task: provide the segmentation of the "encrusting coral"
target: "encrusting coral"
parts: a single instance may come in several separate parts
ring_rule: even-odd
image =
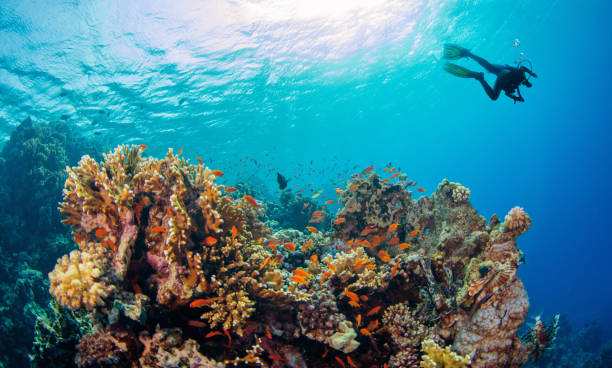
[[[471,360],[469,356],[461,356],[452,351],[449,346],[442,348],[436,342],[431,339],[428,339],[422,342],[422,350],[426,354],[422,356],[421,367],[426,368],[454,368],[467,367],[471,364]]]
[[[531,223],[524,211],[513,210],[504,224],[485,221],[468,202],[470,191],[461,185],[444,180],[433,194],[414,200],[408,187],[416,184],[403,174],[384,180],[370,168],[352,179],[345,190],[338,188],[340,208],[330,234],[321,229],[283,229],[273,234],[261,219],[266,204],[234,188],[215,184],[223,172],[192,164],[170,150],[164,159],[142,158],[144,147],[119,147],[100,163],[84,155],[78,167],[69,169],[61,209],[80,249],[61,259],[51,275],[51,293],[67,308],[90,310],[107,335],[104,346],[123,359],[144,367],[193,365],[202,367],[245,366],[280,367],[290,363],[301,367],[356,366],[359,360],[361,366],[422,367],[519,367],[534,349],[522,343],[515,333],[527,315],[528,299],[517,273],[522,257],[515,240]],[[312,211],[311,223],[320,223],[324,210]]]

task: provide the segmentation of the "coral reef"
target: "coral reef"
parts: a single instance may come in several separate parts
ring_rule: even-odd
[[[76,361],[82,366],[129,363],[145,367],[194,366],[209,367],[250,366],[281,367],[288,364],[303,367],[360,366],[422,367],[520,367],[539,346],[521,341],[516,332],[525,320],[529,304],[517,271],[522,258],[515,239],[528,228],[528,216],[517,209],[504,224],[492,220],[489,225],[469,204],[469,189],[445,179],[431,196],[414,200],[406,185],[413,184],[404,174],[396,184],[370,170],[354,176],[345,190],[338,190],[340,207],[331,233],[285,228],[272,233],[262,220],[269,205],[248,195],[224,195],[215,178],[223,173],[193,164],[170,151],[163,159],[143,158],[143,147],[120,146],[99,162],[85,155],[77,167],[69,168],[61,208],[79,249],[61,259],[50,276],[52,296],[71,310],[88,310],[100,326],[82,338]],[[319,220],[326,215],[313,205],[309,217]],[[299,203],[304,210],[310,201]]]

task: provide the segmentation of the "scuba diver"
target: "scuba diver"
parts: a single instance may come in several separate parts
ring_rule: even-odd
[[[447,62],[444,67],[446,71],[456,76],[464,78],[473,78],[479,81],[485,90],[487,94],[492,100],[496,100],[503,89],[506,95],[514,100],[514,103],[524,101],[519,89],[520,84],[528,88],[533,87],[525,73],[532,77],[537,78],[537,75],[529,68],[520,64],[526,62],[531,63],[526,60],[520,62],[517,68],[509,65],[495,65],[478,56],[473,54],[467,49],[455,44],[445,44],[443,58],[451,60],[456,60],[465,57],[471,58],[482,66],[489,72],[495,74],[497,78],[493,88],[485,81],[483,72],[475,72],[467,69],[453,63]],[[516,90],[517,95],[513,95]]]

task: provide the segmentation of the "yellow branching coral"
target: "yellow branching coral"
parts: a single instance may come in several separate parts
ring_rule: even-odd
[[[420,363],[422,368],[453,368],[468,367],[471,362],[471,358],[468,356],[461,356],[451,350],[449,346],[442,348],[431,339],[428,339],[424,341],[423,340],[421,348],[424,354]]]
[[[97,306],[104,305],[104,298],[108,296],[113,290],[113,286],[106,283],[102,278],[105,266],[101,257],[84,252],[73,250],[69,256],[65,255],[59,259],[53,271],[49,274],[50,284],[50,292],[58,301],[62,305],[71,309],[75,310],[83,307],[90,310]]]
[[[204,313],[201,316],[202,319],[208,320],[212,328],[220,325],[227,330],[235,330],[240,336],[242,333],[242,324],[248,319],[255,309],[253,308],[254,302],[249,299],[246,291],[226,292],[223,288],[219,292],[222,298],[211,305],[212,310]]]

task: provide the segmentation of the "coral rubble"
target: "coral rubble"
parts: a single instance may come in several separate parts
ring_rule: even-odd
[[[370,171],[354,177],[345,190],[338,190],[340,207],[331,233],[304,234],[301,229],[283,229],[273,234],[261,220],[267,206],[248,195],[222,195],[222,187],[215,182],[220,171],[193,164],[170,151],[163,159],[143,158],[143,148],[122,146],[105,155],[102,163],[84,155],[77,167],[69,168],[61,209],[80,249],[60,259],[50,276],[52,293],[65,308],[88,310],[100,326],[82,338],[77,357],[78,366],[131,363],[143,367],[189,366],[212,367],[248,366],[283,367],[373,366],[410,367],[520,367],[539,347],[521,341],[516,333],[524,321],[530,303],[517,273],[522,258],[515,239],[529,228],[531,221],[523,209],[513,209],[503,224],[481,218],[469,203],[470,189],[444,179],[432,195],[413,200],[404,174],[396,184]],[[323,217],[323,210],[312,211],[312,217]]]

